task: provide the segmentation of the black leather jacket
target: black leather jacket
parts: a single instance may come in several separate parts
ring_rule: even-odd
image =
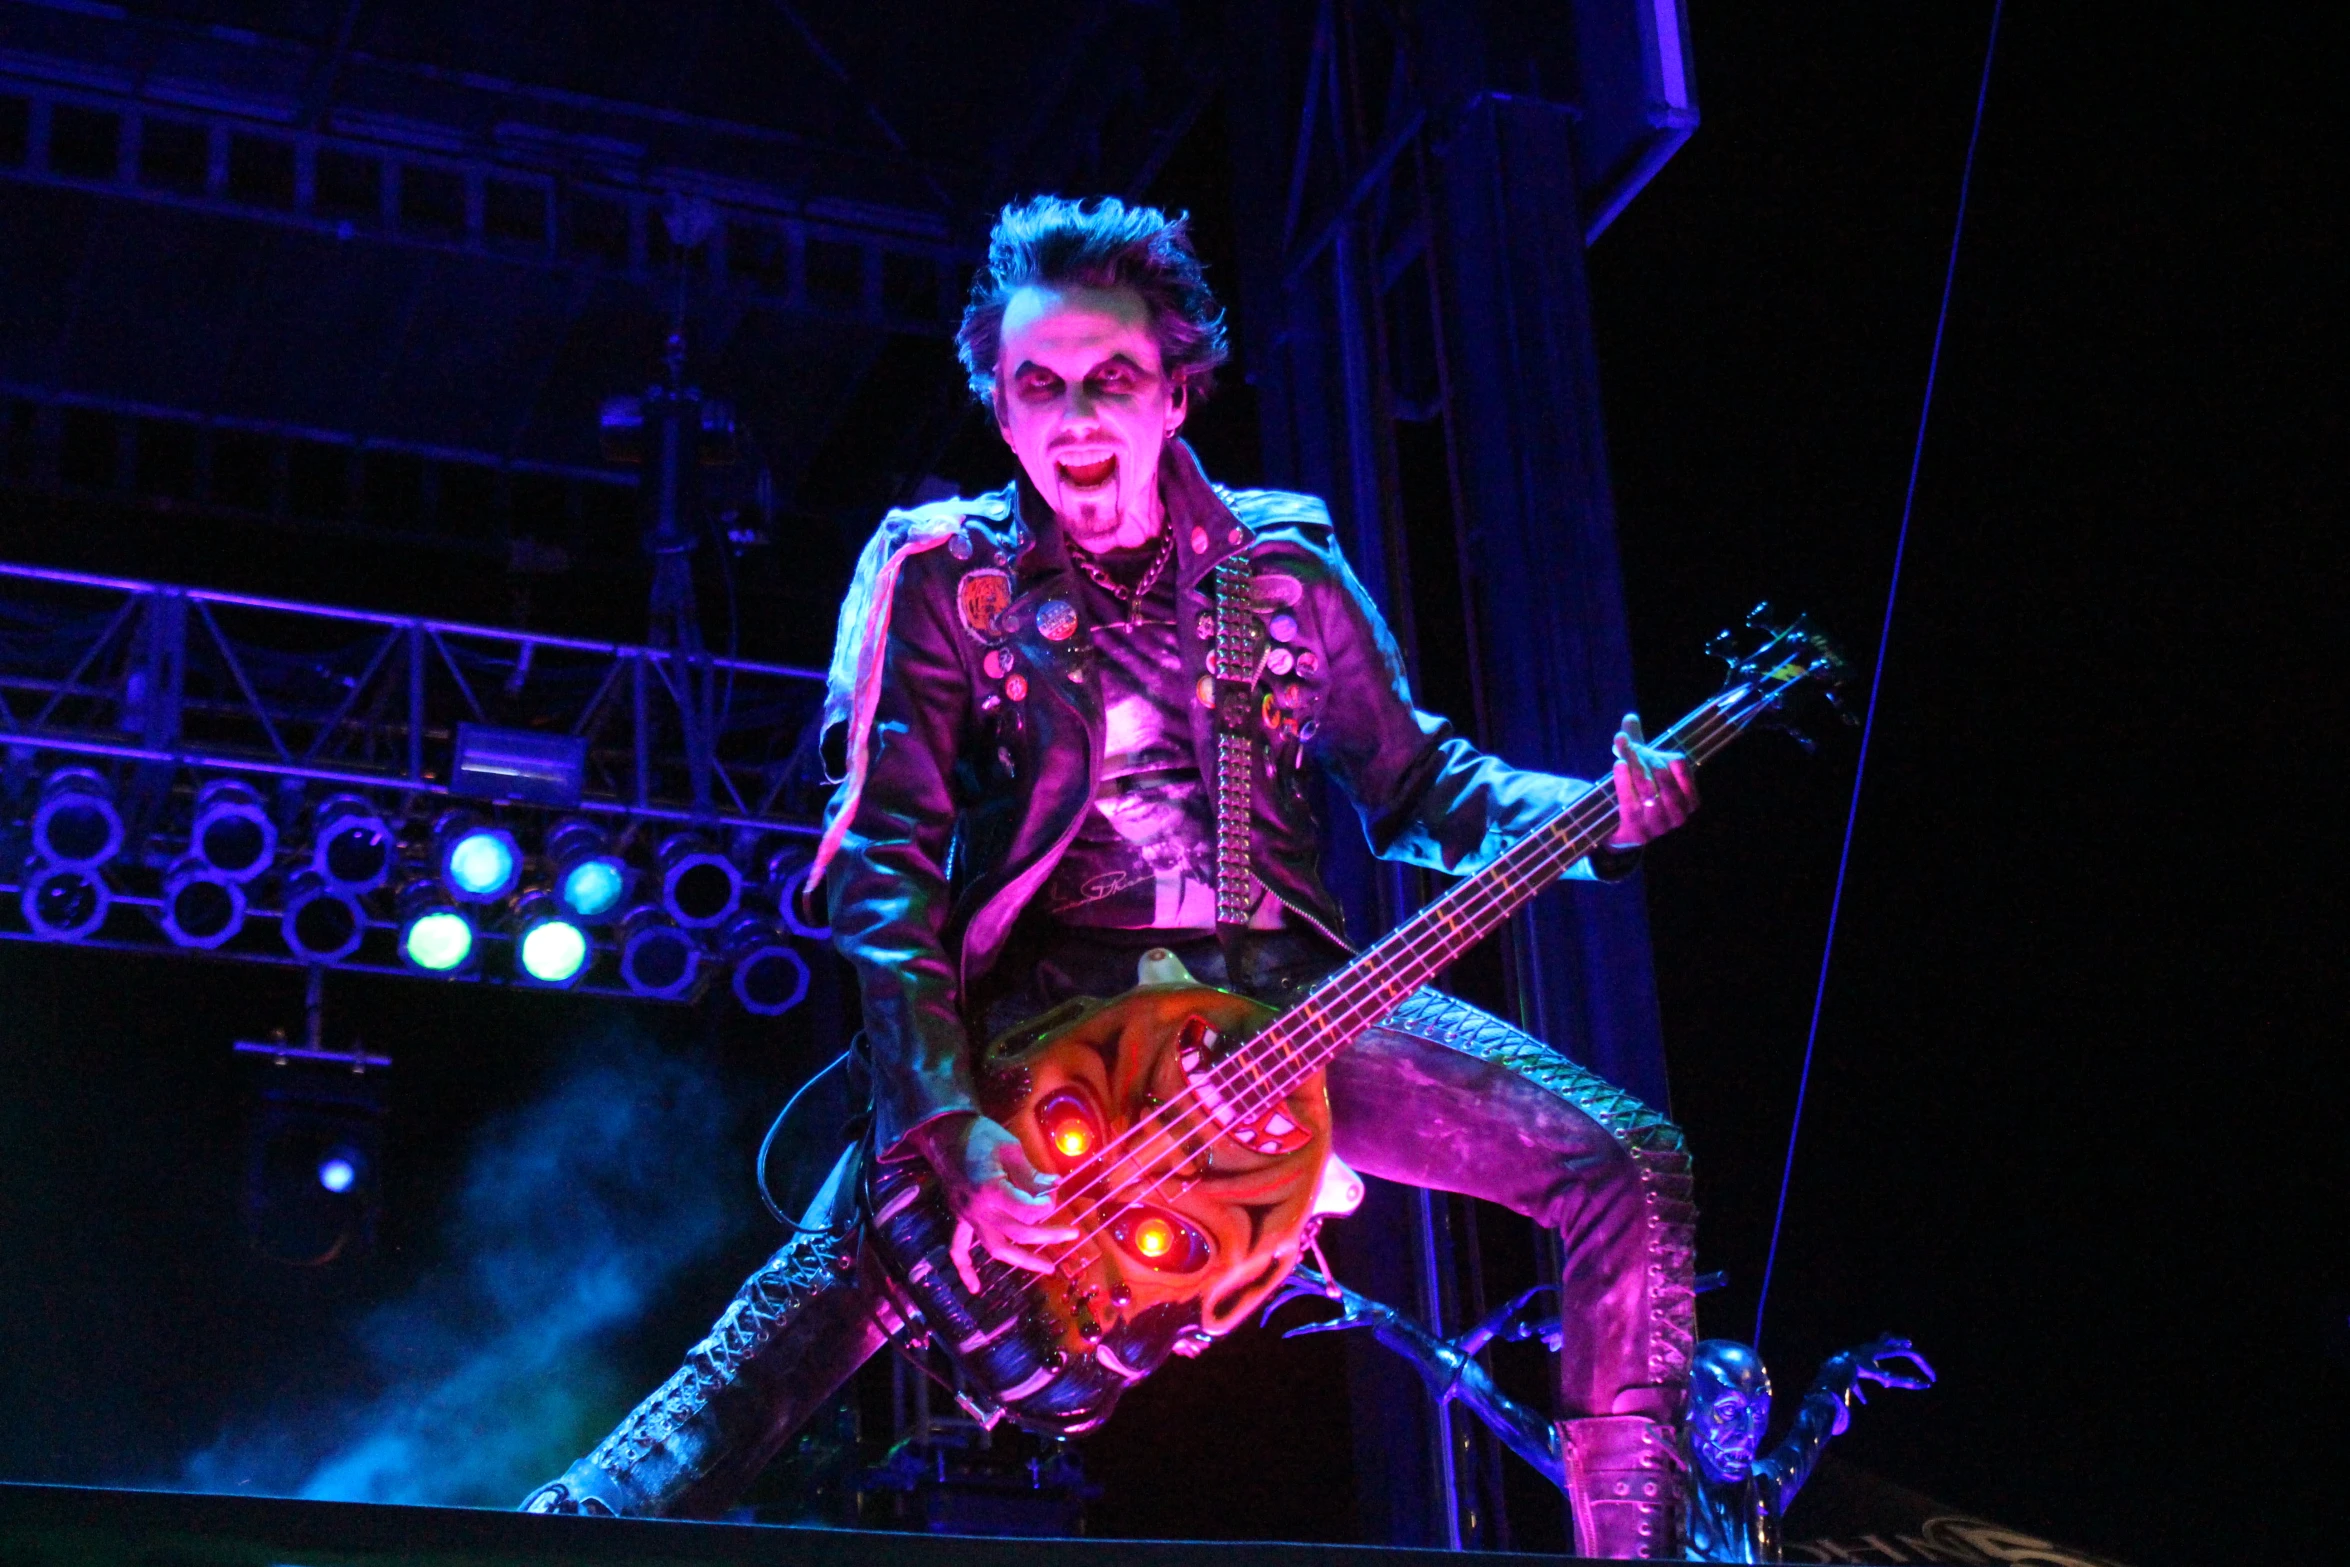
[[[844,783],[828,817],[837,845],[826,878],[835,944],[858,972],[875,1081],[877,1147],[894,1152],[906,1133],[936,1116],[977,1109],[963,1000],[1001,954],[1015,922],[1073,837],[1095,794],[1104,734],[1087,626],[1067,630],[1069,609],[1081,605],[1055,518],[1024,480],[998,493],[891,513],[866,563],[899,555],[884,640],[865,672],[870,729],[862,787]],[[1269,717],[1254,786],[1252,868],[1287,913],[1343,944],[1341,914],[1318,873],[1321,826],[1305,767],[1320,768],[1354,801],[1373,849],[1386,857],[1459,874],[1471,871],[1587,787],[1580,781],[1508,768],[1455,735],[1448,721],[1413,708],[1395,639],[1337,549],[1325,505],[1309,495],[1212,487],[1186,444],[1171,443],[1161,487],[1174,537],[1184,685],[1204,676],[1210,642],[1192,632],[1213,607],[1211,571],[1235,551],[1250,555],[1260,613],[1294,618],[1293,669],[1258,676]],[[1193,703],[1193,741],[1205,776],[1214,777],[1213,713]],[[853,590],[844,612],[843,647],[856,640],[859,617],[881,610]]]

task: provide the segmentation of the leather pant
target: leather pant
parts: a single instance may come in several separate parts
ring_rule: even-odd
[[[1679,1425],[1694,1337],[1692,1205],[1688,1156],[1680,1132],[1661,1115],[1507,1023],[1460,1000],[1424,989],[1343,1053],[1328,1071],[1336,1155],[1366,1174],[1489,1200],[1556,1231],[1562,1247],[1560,1397],[1562,1417],[1636,1416],[1670,1429]],[[531,1510],[707,1517],[721,1511],[796,1430],[885,1339],[878,1281],[841,1238],[802,1233],[752,1276],[687,1362],[588,1456],[524,1503]],[[1141,933],[1061,933],[1045,948],[1013,953],[1000,969],[1021,982],[983,1005],[990,1034],[1075,994],[1113,995],[1133,985]],[[1276,932],[1227,956],[1212,937],[1174,947],[1196,977],[1278,1002],[1329,970],[1336,955],[1310,939]],[[840,1175],[809,1210],[816,1223],[844,1210],[846,1177]]]

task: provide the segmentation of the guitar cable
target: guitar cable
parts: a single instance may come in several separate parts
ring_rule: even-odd
[[[1893,561],[1838,863],[1771,1233],[1756,1309],[1752,1344],[1759,1352],[1772,1278],[1783,1232],[1790,1185],[1813,1065],[1841,907],[1846,887],[1868,755],[1884,674],[1936,381],[1942,352],[2004,1],[1994,0],[1925,383],[1895,546]]]

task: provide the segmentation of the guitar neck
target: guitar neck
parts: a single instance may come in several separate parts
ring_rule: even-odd
[[[1237,1050],[1239,1073],[1263,1085],[1267,1103],[1279,1101],[1468,950],[1497,930],[1510,916],[1607,840],[1619,821],[1614,791],[1604,779],[1513,845],[1482,870],[1458,883],[1333,975]],[[1701,764],[1730,743],[1748,718],[1744,692],[1734,687],[1690,713],[1655,743]]]

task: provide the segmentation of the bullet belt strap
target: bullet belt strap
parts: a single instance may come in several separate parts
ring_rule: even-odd
[[[1215,696],[1217,916],[1219,924],[1246,925],[1254,908],[1257,893],[1250,865],[1252,780],[1256,739],[1254,679],[1263,648],[1264,629],[1251,608],[1252,564],[1245,555],[1232,555],[1214,568],[1215,639],[1209,662]]]

